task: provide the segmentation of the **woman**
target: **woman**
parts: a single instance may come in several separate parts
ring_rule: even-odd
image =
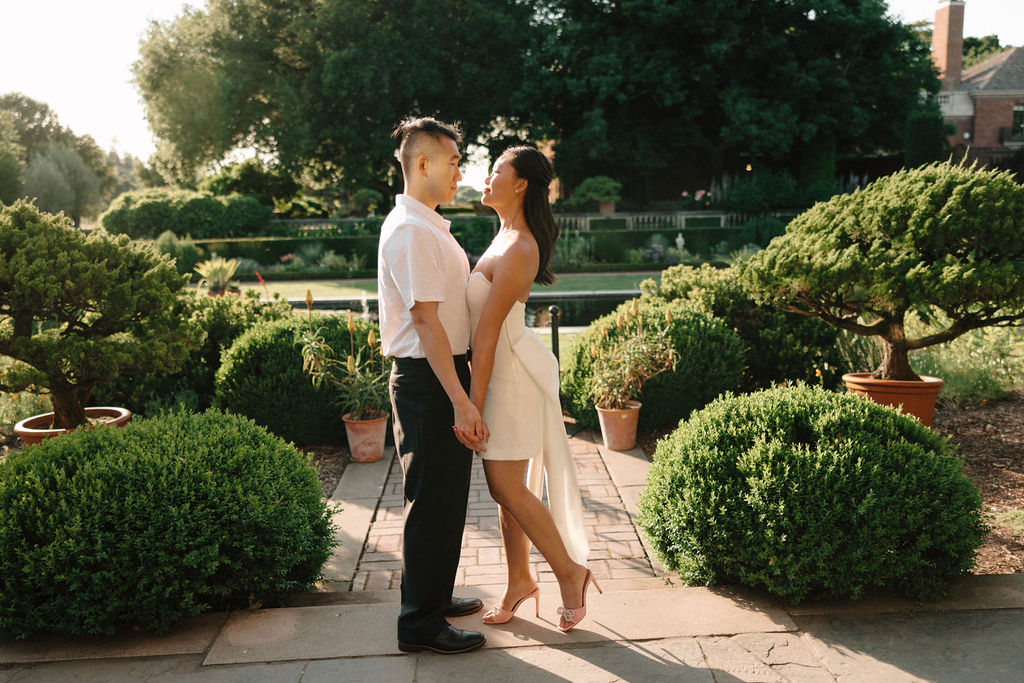
[[[482,202],[497,211],[502,227],[479,261],[466,286],[471,325],[472,373],[470,398],[482,414],[490,433],[486,452],[480,452],[491,495],[500,505],[500,527],[506,554],[508,579],[504,597],[482,618],[488,625],[508,622],[525,599],[533,598],[539,615],[539,590],[529,570],[530,543],[536,546],[551,567],[559,583],[563,606],[558,610],[560,631],[569,631],[585,617],[586,592],[591,582],[601,592],[585,562],[588,550],[579,491],[565,433],[559,401],[557,361],[534,333],[525,327],[525,305],[532,281],[547,285],[554,281],[549,265],[558,231],[548,200],[548,188],[554,174],[550,162],[532,147],[513,147],[500,156],[485,183]],[[546,474],[550,511],[539,499]]]

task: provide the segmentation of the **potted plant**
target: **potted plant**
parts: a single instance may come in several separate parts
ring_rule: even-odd
[[[348,326],[350,345],[349,354],[340,358],[325,341],[321,329],[313,329],[311,321],[307,329],[300,332],[297,342],[302,346],[303,370],[310,375],[314,386],[331,385],[336,391],[334,401],[342,409],[348,442],[353,462],[375,462],[383,457],[390,403],[388,387],[389,366],[381,355],[378,338],[373,327],[369,330],[365,346],[355,349],[356,326],[353,315],[348,313]],[[307,289],[307,308],[312,309],[312,297]]]
[[[236,283],[231,282],[239,265],[238,259],[227,259],[213,255],[213,257],[201,262],[195,266],[195,272],[199,274],[201,278],[197,285],[200,289],[205,285],[208,289],[208,296],[222,296],[228,291],[229,287],[234,291],[238,291]]]
[[[19,201],[0,209],[0,305],[0,354],[15,359],[0,375],[0,390],[12,393],[31,388],[47,390],[54,411],[25,419],[14,428],[25,442],[34,442],[63,431],[91,424],[90,413],[105,421],[130,419],[130,413],[120,408],[86,408],[95,386],[125,371],[176,370],[203,334],[186,321],[171,316],[171,308],[187,279],[176,272],[174,262],[146,245],[132,243],[128,235],[111,236],[99,229],[87,235],[73,227],[68,217],[40,212],[31,202]]]
[[[875,398],[881,403],[901,406],[929,426],[941,379],[917,376],[909,362],[909,351],[952,340],[968,331],[986,326],[1020,324],[1024,314],[1024,189],[1009,173],[945,162],[897,172],[862,189],[818,204],[791,221],[784,236],[777,237],[744,267],[742,276],[761,299],[788,311],[819,318],[828,323],[857,334],[877,337],[881,342],[884,360],[872,373],[850,373],[843,377],[851,391],[865,394],[871,385],[886,393]],[[942,322],[937,329],[916,338],[907,337],[906,320],[914,312]]]
[[[620,183],[607,176],[595,176],[583,180],[577,188],[573,195],[573,202],[581,204],[592,201],[598,202],[599,212],[603,214],[610,214],[615,212],[615,203],[621,199],[619,193],[622,187]]]
[[[655,376],[673,367],[675,359],[674,350],[667,336],[667,328],[653,329],[645,326],[635,299],[631,311],[620,314],[616,322],[618,333],[613,336],[606,336],[607,342],[594,347],[590,396],[594,399],[605,447],[617,451],[629,450],[635,446],[640,403],[636,400],[646,382]]]

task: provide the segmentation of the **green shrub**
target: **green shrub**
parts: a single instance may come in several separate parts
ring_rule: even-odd
[[[201,345],[190,353],[182,369],[175,373],[129,373],[98,387],[94,396],[95,404],[124,406],[140,415],[154,415],[163,410],[178,407],[194,410],[204,410],[212,405],[214,397],[214,382],[222,353],[244,332],[254,325],[291,316],[291,306],[287,301],[278,297],[270,301],[261,301],[257,290],[247,290],[241,294],[229,294],[218,297],[199,295],[192,291],[184,292],[175,305],[174,313],[178,317],[186,319],[205,334]]]
[[[914,419],[850,394],[836,394],[818,387],[797,386],[720,399],[694,415],[659,444],[639,505],[639,524],[663,562],[689,584],[739,583],[762,587],[795,604],[807,597],[860,597],[869,586],[896,589],[915,599],[935,599],[949,588],[952,580],[969,572],[985,532],[978,490],[962,471],[962,463],[946,440]]]
[[[332,404],[333,393],[326,388],[316,389],[302,369],[301,347],[296,344],[296,332],[310,324],[307,315],[297,315],[280,320],[254,326],[238,338],[222,357],[220,367],[216,374],[215,401],[217,406],[249,417],[285,439],[304,444],[343,443],[344,427],[340,413]],[[349,349],[349,338],[345,316],[315,314],[312,323],[314,328],[321,327],[326,343],[333,349]],[[355,347],[364,346],[370,329],[379,337],[374,323],[356,320]]]
[[[836,343],[838,331],[819,320],[784,312],[757,303],[740,280],[735,268],[717,269],[705,264],[698,268],[682,265],[666,269],[657,285],[651,279],[640,284],[646,298],[669,301],[682,300],[701,310],[722,320],[740,336],[746,349],[746,367],[741,388],[747,391],[767,387],[779,382],[801,380],[831,387],[837,384],[845,366]]]
[[[79,431],[23,449],[0,464],[0,628],[19,637],[50,630],[78,634],[110,633],[123,626],[165,632],[176,620],[243,599],[259,599],[308,588],[317,580],[333,545],[331,515],[307,456],[244,418],[211,411],[203,414],[178,413],[133,422],[125,427]]]
[[[168,230],[161,233],[155,242],[155,246],[158,251],[174,259],[176,268],[179,274],[186,275],[192,274],[196,264],[203,260],[203,252],[188,235],[180,238]]]
[[[108,232],[127,234],[133,238],[151,238],[168,230],[179,236],[190,235],[197,240],[250,234],[263,226],[272,215],[272,210],[258,202],[255,198],[237,195],[226,197],[216,197],[187,190],[164,188],[128,191],[117,197],[100,217],[100,222]]]
[[[1024,335],[1019,327],[991,327],[972,330],[946,344],[931,346],[915,351],[914,363],[917,370],[926,375],[935,376],[945,380],[940,394],[943,398],[963,402],[974,402],[999,398],[1011,391],[1022,388],[1024,381]],[[913,330],[920,327],[933,330],[937,327],[908,322],[908,329]]]
[[[640,412],[640,425],[646,427],[672,425],[723,392],[737,389],[744,366],[744,353],[740,339],[721,322],[702,312],[692,310],[681,302],[664,302],[642,301],[637,309],[646,326],[670,319],[668,335],[677,357],[676,367],[651,379],[644,386],[639,399],[643,406]],[[615,321],[633,305],[628,301],[612,313],[596,320],[575,338],[572,348],[562,358],[561,387],[564,408],[582,427],[595,428],[599,425],[591,396],[594,352],[623,335]]]
[[[784,234],[786,223],[778,218],[768,215],[761,215],[750,218],[743,226],[745,241],[763,247],[767,245],[773,238]]]

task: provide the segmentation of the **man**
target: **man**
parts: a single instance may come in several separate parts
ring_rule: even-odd
[[[469,398],[469,369],[466,356],[470,333],[465,291],[470,263],[434,206],[451,202],[461,176],[459,169],[461,134],[455,127],[428,117],[404,121],[395,131],[404,180],[404,193],[396,197],[395,205],[382,226],[378,254],[378,286],[382,352],[395,358],[390,383],[395,439],[404,474],[405,515],[403,549],[402,605],[398,622],[399,649],[408,653],[430,650],[446,654],[466,652],[482,647],[485,639],[480,633],[453,628],[444,618],[470,614],[482,608],[481,600],[452,598],[466,514],[473,450],[483,450],[487,427]],[[466,431],[456,435],[455,426]]]

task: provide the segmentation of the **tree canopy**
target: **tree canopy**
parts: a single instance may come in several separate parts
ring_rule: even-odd
[[[389,131],[406,115],[432,115],[461,122],[468,141],[498,152],[515,137],[554,140],[558,172],[569,188],[589,176],[606,175],[623,182],[625,196],[641,199],[682,190],[681,161],[720,174],[739,158],[822,174],[832,169],[835,155],[901,150],[908,120],[921,105],[920,93],[938,90],[927,49],[913,29],[887,17],[884,0],[491,0],[397,0],[383,4],[346,0],[211,0],[203,11],[191,9],[171,21],[152,24],[134,68],[166,174],[192,183],[199,168],[221,161],[232,148],[253,147],[294,173],[303,169],[349,193],[363,187],[390,194],[399,182]]]
[[[306,0],[232,2],[228,0],[212,0],[204,11],[191,10],[169,22],[152,24],[135,66],[135,79],[146,102],[150,125],[163,142],[163,164],[178,179],[192,179],[200,166],[218,161],[234,147],[249,146],[274,157],[290,171],[311,170],[319,179],[340,184],[346,193],[368,186],[390,195],[397,171],[390,131],[406,115],[432,115],[459,122],[470,141],[487,136],[496,115],[505,114],[509,88],[521,79],[520,57],[529,25],[529,6],[514,0],[464,0],[427,3],[415,0],[376,3],[348,0],[317,2]]]

